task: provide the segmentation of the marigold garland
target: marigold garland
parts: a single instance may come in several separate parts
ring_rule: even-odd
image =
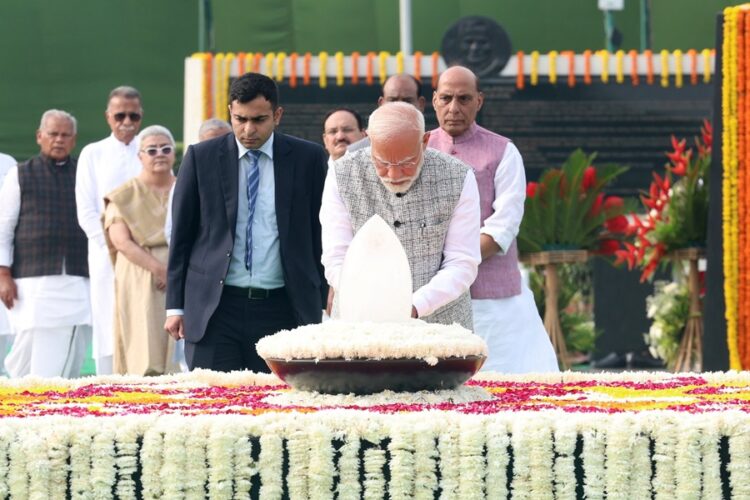
[[[382,86],[384,84],[387,78],[387,61],[389,56],[390,56],[389,52],[385,51],[381,51],[378,55],[378,72],[379,82]]]
[[[290,56],[290,68],[289,83],[290,87],[295,88],[297,85],[297,74],[298,54],[294,51]]]
[[[433,52],[431,56],[432,77],[431,82],[433,89],[437,89],[438,79],[439,56],[439,52]]]
[[[608,83],[609,77],[609,59],[610,53],[606,50],[601,50],[597,52],[601,60],[602,67],[600,76],[603,83]]]
[[[344,72],[344,56],[343,52],[339,51],[335,53],[336,73],[336,86],[343,86],[345,81]]]
[[[629,56],[631,64],[631,85],[635,86],[639,85],[638,64],[638,53],[634,50],[629,50]]]
[[[697,66],[697,51],[693,49],[689,49],[687,53],[689,57],[690,63],[690,79],[691,85],[697,85],[698,81]]]
[[[683,54],[681,50],[677,49],[673,53],[675,64],[675,86],[680,89],[683,85]]]
[[[284,76],[285,62],[288,55],[284,52],[279,52],[277,56],[276,65],[276,74],[275,78],[277,82],[283,82]]]
[[[265,55],[265,69],[263,73],[270,78],[274,78],[274,65],[276,58],[276,53],[270,52]]]
[[[592,51],[588,49],[584,51],[584,83],[589,86],[592,82],[591,73],[591,59]]]
[[[537,51],[532,51],[531,56],[530,81],[531,86],[535,86],[538,84],[539,66],[539,61],[540,53]]]
[[[404,73],[404,56],[403,54],[400,50],[396,55],[396,74],[400,74]]]
[[[738,163],[737,138],[737,74],[738,70],[737,51],[737,20],[740,9],[734,6],[724,9],[724,31],[722,51],[722,122],[723,126],[722,143],[722,162],[723,166],[722,185],[722,217],[725,312],[730,369],[743,369],[738,348],[738,299],[737,295],[738,279],[737,231],[738,227],[737,206],[737,175]]]
[[[521,90],[525,87],[524,60],[525,55],[523,51],[518,51],[516,55],[517,59],[516,89],[517,88]]]
[[[374,81],[374,71],[373,67],[374,63],[374,59],[377,55],[373,52],[367,52],[366,69],[366,85],[373,85]]]
[[[327,88],[327,70],[328,52],[323,51],[318,54],[319,64],[319,84],[320,88]]]
[[[311,78],[311,60],[312,56],[310,52],[306,52],[304,56],[303,63],[303,84],[306,86],[310,84]]]
[[[669,86],[669,52],[665,49],[660,51],[660,70],[661,77],[660,82],[661,86],[665,88]]]
[[[360,53],[356,51],[352,53],[351,58],[352,72],[351,79],[351,83],[355,85],[359,84],[359,65]]]
[[[550,84],[556,84],[557,80],[557,63],[558,51],[552,51],[548,53],[548,76]]]
[[[414,66],[414,76],[421,84],[422,80],[421,63],[423,55],[422,51],[416,51],[413,56]]]
[[[566,51],[562,54],[566,56],[568,64],[568,74],[567,81],[570,88],[574,87],[576,83],[575,66],[575,55],[573,51]]]
[[[653,53],[650,49],[644,50],[644,55],[646,62],[646,80],[648,85],[653,85],[654,81]]]

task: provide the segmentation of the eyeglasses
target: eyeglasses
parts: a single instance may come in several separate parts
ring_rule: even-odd
[[[112,115],[115,121],[120,122],[124,121],[126,117],[129,117],[131,122],[136,122],[141,120],[142,116],[141,114],[133,112],[127,113],[123,112],[119,112]]]
[[[145,153],[149,156],[154,157],[160,153],[164,155],[168,155],[173,152],[174,148],[168,145],[167,146],[155,147],[150,147],[141,151]]]

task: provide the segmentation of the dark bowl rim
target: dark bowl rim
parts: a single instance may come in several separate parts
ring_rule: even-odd
[[[276,358],[271,357],[263,359],[268,362],[291,364],[306,364],[311,363],[315,364],[342,363],[375,363],[390,362],[402,363],[427,362],[424,358],[413,357],[407,358],[324,358],[317,359],[313,358],[301,358],[288,360],[283,358]],[[437,357],[438,362],[445,361],[473,361],[486,360],[486,355],[468,355],[463,356]]]

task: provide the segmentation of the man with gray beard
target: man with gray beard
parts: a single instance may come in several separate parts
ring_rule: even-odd
[[[457,323],[472,330],[472,312],[468,290],[476,275],[481,256],[479,246],[479,194],[473,172],[461,162],[435,150],[425,148],[430,135],[425,133],[424,116],[415,106],[400,102],[384,104],[371,114],[368,132],[372,146],[345,155],[329,169],[324,190],[320,216],[322,226],[323,262],[326,278],[332,290],[337,287],[345,254],[355,233],[376,213],[390,225],[402,244],[409,260],[413,282],[412,315],[430,322],[448,324]],[[329,295],[328,313],[333,300]]]

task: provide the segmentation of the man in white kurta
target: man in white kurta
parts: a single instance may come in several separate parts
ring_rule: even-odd
[[[432,100],[440,126],[431,132],[428,145],[452,156],[471,166],[476,175],[480,197],[481,221],[480,242],[482,258],[477,277],[471,288],[472,306],[474,317],[474,331],[487,342],[490,354],[482,369],[508,373],[558,372],[556,356],[537,309],[531,291],[522,281],[518,263],[516,238],[523,214],[525,194],[525,174],[520,153],[510,140],[477,125],[476,117],[484,101],[476,76],[467,68],[456,66],[446,70],[441,76]]]
[[[9,320],[7,308],[2,304],[0,304],[0,374],[7,373],[5,369],[4,360],[13,338]],[[17,164],[13,157],[4,153],[0,153],[0,188],[2,188],[4,178],[9,170]]]
[[[137,155],[139,147],[137,137],[143,114],[140,95],[136,89],[124,86],[115,88],[109,96],[105,117],[112,133],[109,137],[84,147],[79,158],[75,188],[78,222],[88,238],[88,250],[93,328],[93,357],[96,363],[97,374],[112,374],[114,303],[114,273],[103,233],[101,217],[104,209],[104,196],[123,183],[139,174],[142,167]]]
[[[57,110],[48,110],[43,116],[36,138],[41,150],[39,155],[9,170],[0,190],[0,276],[0,300],[8,307],[11,326],[18,336],[6,361],[7,371],[13,377],[32,375],[47,377],[61,376],[68,377],[78,376],[85,356],[86,339],[90,330],[90,311],[86,256],[86,238],[76,223],[74,191],[76,160],[69,155],[75,144],[76,122],[70,114]]]

